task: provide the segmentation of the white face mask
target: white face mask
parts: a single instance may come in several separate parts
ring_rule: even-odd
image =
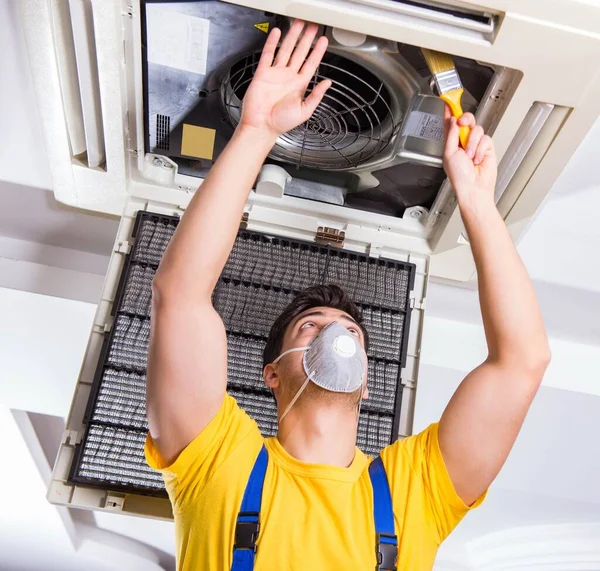
[[[298,351],[305,351],[303,359],[303,367],[307,375],[306,379],[281,416],[280,423],[286,415],[302,393],[310,381],[326,390],[334,392],[349,393],[356,391],[363,383],[367,361],[366,354],[356,338],[349,333],[346,328],[334,321],[325,326],[318,335],[314,337],[307,346],[292,348],[282,353],[273,363],[277,363],[287,354]]]

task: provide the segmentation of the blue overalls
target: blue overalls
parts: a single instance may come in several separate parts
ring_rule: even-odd
[[[268,454],[264,444],[251,472],[244,494],[240,511],[237,518],[233,556],[231,571],[253,571],[257,540],[260,527],[259,516],[262,498],[263,487],[268,461]],[[369,474],[373,490],[374,504],[374,514],[376,537],[376,550],[377,562],[375,570],[396,571],[398,548],[397,536],[395,535],[394,520],[391,495],[386,473],[381,458],[377,457],[369,466]]]

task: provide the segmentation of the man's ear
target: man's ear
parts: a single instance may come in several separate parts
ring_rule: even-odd
[[[273,364],[267,364],[263,370],[263,377],[268,388],[272,390],[278,388],[280,383],[280,379],[277,373],[277,366]]]

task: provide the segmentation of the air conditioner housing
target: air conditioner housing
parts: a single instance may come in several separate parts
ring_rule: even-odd
[[[409,358],[404,375],[413,393],[417,386],[420,343],[428,279],[468,285],[476,279],[474,263],[452,190],[440,169],[441,140],[415,137],[415,112],[439,116],[443,108],[430,91],[427,73],[419,74],[419,47],[451,53],[466,78],[471,73],[483,91],[469,90],[465,101],[493,137],[500,160],[496,203],[515,241],[525,232],[565,164],[598,116],[597,103],[600,98],[600,7],[576,0],[557,0],[550,10],[545,1],[487,0],[483,3],[464,0],[405,2],[398,0],[234,0],[226,7],[261,16],[252,24],[284,23],[293,17],[319,23],[331,42],[331,54],[368,67],[377,78],[373,60],[387,58],[408,74],[384,78],[397,107],[396,138],[365,163],[330,172],[314,165],[292,166],[280,156],[272,156],[262,170],[245,208],[248,229],[311,242],[325,229],[343,236],[344,250],[413,263],[417,268],[412,301],[413,316],[408,349]],[[190,156],[171,146],[184,131],[162,148],[155,117],[151,118],[147,90],[149,77],[146,8],[157,6],[132,0],[49,0],[26,0],[20,4],[28,52],[57,201],[71,206],[121,217],[121,223],[55,468],[49,494],[51,501],[78,507],[113,510],[154,517],[170,517],[168,505],[156,499],[116,495],[108,491],[69,485],[66,480],[74,450],[85,431],[83,420],[106,331],[114,324],[111,315],[137,211],[147,210],[167,215],[181,215],[201,181],[211,160]],[[407,169],[416,181],[424,177],[424,199],[419,202],[417,181],[415,204],[395,210],[380,208],[375,191],[366,202],[355,199],[362,191],[395,184],[398,175],[376,177],[380,167]],[[198,8],[203,2],[181,2],[162,7],[183,13]],[[195,73],[195,98],[204,88],[202,74]],[[411,433],[411,410],[407,410],[402,435]],[[214,152],[227,140],[224,131],[215,135]],[[340,192],[343,199],[355,193],[354,203],[340,204]],[[207,54],[211,54],[210,23],[208,29]],[[197,120],[191,127],[212,127]],[[370,56],[368,46],[380,48]]]

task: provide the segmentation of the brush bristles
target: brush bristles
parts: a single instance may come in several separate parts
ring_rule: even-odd
[[[447,54],[423,48],[422,49],[422,53],[431,72],[434,75],[444,71],[453,70],[455,67],[452,57]]]

